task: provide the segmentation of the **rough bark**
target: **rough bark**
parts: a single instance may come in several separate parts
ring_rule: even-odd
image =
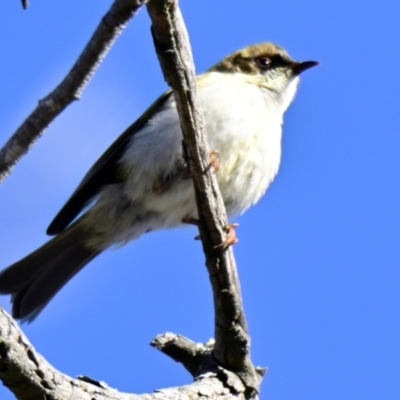
[[[226,239],[228,223],[225,207],[216,178],[210,165],[210,150],[207,144],[204,120],[197,97],[193,60],[186,29],[176,0],[152,0],[146,5],[153,23],[152,30],[155,47],[166,80],[173,89],[183,132],[191,171],[192,171],[198,209],[200,233],[213,292],[215,313],[215,343],[213,355],[218,364],[225,366],[239,375],[249,391],[250,396],[258,391],[261,379],[250,359],[250,340],[243,308],[239,282],[232,248],[221,246]]]
[[[17,324],[4,310],[0,310],[0,378],[5,386],[9,388],[19,400],[112,400],[144,400],[167,399],[181,400],[196,399],[245,399],[245,389],[240,379],[234,374],[219,367],[210,368],[206,367],[207,372],[203,372],[197,375],[194,382],[190,385],[179,387],[156,390],[155,393],[138,395],[119,392],[115,389],[109,387],[106,383],[93,380],[87,377],[71,378],[52,367],[42,356],[37,353]],[[171,334],[165,334],[155,339],[153,345],[164,351],[168,346],[178,352],[185,353],[190,346],[192,348],[193,360],[192,365],[198,364],[197,360],[207,357],[210,349],[208,344],[195,344],[181,337]],[[187,363],[190,356],[185,357]],[[181,341],[186,344],[181,346]]]
[[[150,344],[181,364],[194,376],[194,382],[187,386],[159,390],[151,394],[136,395],[118,392],[105,384],[86,377],[71,378],[54,369],[32,346],[12,318],[0,309],[0,378],[18,399],[74,400],[109,399],[242,399],[257,398],[264,369],[254,367],[250,358],[250,341],[243,309],[239,282],[232,249],[228,246],[220,246],[227,240],[228,224],[225,208],[213,170],[210,166],[210,150],[207,145],[204,121],[197,99],[194,68],[187,33],[176,0],[151,0],[148,4],[148,10],[153,23],[152,32],[155,46],[165,78],[173,89],[184,135],[184,146],[193,178],[199,215],[199,229],[213,292],[215,313],[215,339],[204,344],[197,344],[179,335],[168,333],[156,337]],[[0,152],[0,182],[10,173],[11,169],[33,144],[50,122],[73,100],[77,99],[93,73],[123,27],[145,1],[116,0],[104,18],[80,57],[66,78],[52,93],[39,103],[38,107],[27,119]]]

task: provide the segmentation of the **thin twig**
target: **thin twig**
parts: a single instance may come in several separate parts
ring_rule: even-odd
[[[258,391],[261,377],[252,364],[250,357],[250,341],[243,309],[239,282],[232,249],[219,250],[215,249],[225,240],[228,221],[216,178],[209,166],[210,162],[210,151],[207,144],[204,120],[198,103],[193,60],[186,29],[176,0],[152,0],[146,5],[152,21],[152,30],[154,43],[165,79],[173,89],[183,132],[185,144],[188,151],[191,171],[192,171],[200,222],[199,227],[214,296],[215,314],[215,338],[214,357],[218,362],[239,375],[248,389],[250,396]]]
[[[115,0],[109,10],[102,19],[88,43],[68,74],[58,86],[48,95],[44,99],[40,100],[38,105],[12,136],[0,151],[0,184],[5,179],[22,156],[26,154],[47,127],[54,119],[61,112],[71,103],[80,98],[82,92],[118,36],[138,10],[148,0]]]

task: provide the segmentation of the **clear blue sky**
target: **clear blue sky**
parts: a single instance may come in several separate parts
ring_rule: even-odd
[[[197,71],[201,72],[232,51],[255,42],[272,41],[286,48],[295,60],[318,60],[322,65],[303,74],[297,98],[285,117],[282,164],[278,176],[261,202],[235,221],[240,223],[235,250],[252,341],[252,354],[255,364],[269,367],[261,392],[262,399],[331,400],[394,400],[400,398],[400,313],[400,154],[400,51],[400,3],[394,0],[354,2],[344,1],[217,1],[211,2],[182,0],[181,4],[191,39]],[[91,263],[62,290],[33,324],[22,327],[36,348],[58,369],[73,376],[84,374],[124,391],[145,392],[168,386],[188,383],[192,380],[182,367],[147,345],[156,334],[168,331],[180,333],[196,341],[207,341],[213,334],[213,314],[210,291],[200,244],[193,239],[197,230],[189,228],[150,234],[123,248],[106,252]],[[153,50],[146,10],[142,10],[118,41],[81,98],[58,118],[0,188],[1,267],[6,266],[32,251],[46,240],[45,229],[92,163],[123,130],[166,88]],[[18,0],[1,2],[0,135],[3,143],[40,99],[56,85],[68,70],[111,1],[69,1],[31,0],[30,10],[22,11]],[[0,399],[12,399],[6,389],[0,387]],[[9,309],[9,298],[0,297],[0,304]]]

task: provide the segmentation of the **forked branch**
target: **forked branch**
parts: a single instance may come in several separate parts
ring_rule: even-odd
[[[224,204],[213,169],[209,168],[211,152],[207,144],[204,118],[198,101],[193,60],[187,32],[176,0],[152,0],[146,5],[153,23],[152,30],[155,48],[167,83],[172,87],[176,101],[194,184],[199,215],[199,227],[214,297],[215,319],[215,346],[212,354],[216,362],[239,375],[246,387],[250,396],[258,391],[262,376],[257,372],[250,359],[250,339],[244,314],[237,271],[232,249],[219,246],[226,240],[228,222]]]
[[[210,150],[207,145],[204,121],[197,99],[194,68],[187,33],[176,0],[152,0],[147,4],[152,23],[152,32],[155,46],[166,80],[173,89],[183,129],[186,153],[193,177],[199,216],[199,227],[214,296],[215,316],[215,343],[197,344],[181,336],[173,334],[160,335],[153,340],[152,345],[182,364],[193,376],[195,380],[191,385],[160,390],[152,394],[138,395],[120,393],[101,382],[88,378],[73,379],[56,370],[37,354],[17,325],[5,312],[0,310],[0,378],[19,399],[35,398],[80,400],[89,398],[125,400],[144,399],[192,399],[203,398],[246,399],[256,397],[264,370],[255,368],[250,360],[250,341],[243,309],[239,283],[232,249],[219,246],[226,238],[228,222],[223,200],[220,194],[217,181],[210,164]],[[116,0],[104,18],[71,71],[59,86],[42,101],[0,152],[0,182],[6,177],[22,155],[26,153],[47,126],[66,106],[79,97],[83,89],[112,44],[125,25],[146,0]]]

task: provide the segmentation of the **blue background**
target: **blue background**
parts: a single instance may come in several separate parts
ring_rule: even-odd
[[[304,73],[295,102],[285,116],[281,171],[264,198],[243,216],[235,219],[239,241],[235,249],[252,341],[252,356],[255,364],[269,367],[260,392],[263,399],[364,399],[399,399],[400,278],[399,145],[400,51],[399,2],[392,0],[355,2],[343,1],[221,1],[207,2],[182,0],[181,5],[190,35],[197,71],[201,72],[231,52],[249,44],[270,40],[285,47],[295,60],[318,60],[322,65]],[[98,257],[63,289],[33,324],[22,327],[37,350],[61,371],[73,376],[84,374],[124,391],[141,392],[192,382],[182,367],[147,345],[156,334],[168,331],[180,333],[196,341],[205,341],[213,336],[213,313],[211,293],[196,230],[192,227],[146,235],[136,242]],[[80,99],[56,120],[0,188],[1,266],[8,266],[46,241],[45,229],[92,163],[123,130],[140,115],[155,98],[166,89],[152,45],[147,14],[144,8],[121,36]],[[18,0],[1,3],[0,124],[1,142],[5,141],[38,102],[63,78],[112,1],[32,1],[29,11],[22,11]],[[13,398],[5,388],[0,388],[0,398],[7,400]],[[0,304],[9,310],[9,298],[1,297]]]

